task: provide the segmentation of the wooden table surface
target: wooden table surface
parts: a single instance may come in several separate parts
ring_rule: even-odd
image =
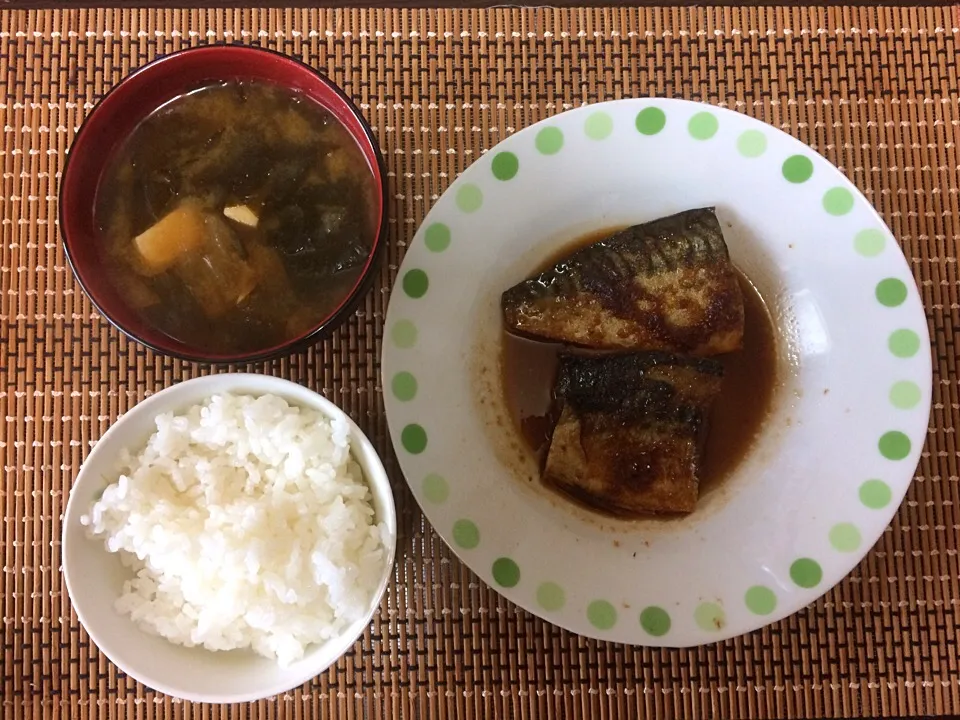
[[[341,0],[330,10],[242,10],[244,0],[153,0],[152,7],[194,5],[189,10],[143,9],[146,0],[0,0],[0,443],[0,546],[0,720],[354,720],[612,720],[638,718],[960,717],[960,275],[956,261],[960,244],[960,19],[957,6],[891,7],[758,6],[749,0],[720,7],[663,6],[584,9],[580,0],[553,0],[570,8],[463,10],[356,9],[370,0]],[[601,642],[575,635],[518,608],[472,573],[429,525],[402,477],[387,434],[379,360],[386,306],[414,231],[454,177],[507,134],[582,103],[638,96],[671,96],[732,108],[781,128],[838,166],[876,207],[906,256],[927,310],[935,376],[928,440],[908,494],[884,535],[849,576],[805,609],[749,635],[697,648],[674,650]],[[61,513],[85,454],[122,411],[164,387],[207,370],[157,356],[128,341],[99,316],[74,282],[59,241],[57,183],[82,117],[132,68],[194,43],[252,42],[303,59],[332,78],[361,106],[385,152],[390,182],[389,245],[375,285],[356,314],[331,338],[289,358],[251,368],[316,388],[345,408],[374,442],[394,482],[400,540],[395,572],[380,609],[364,636],[333,668],[288,693],[255,703],[219,706],[182,703],[126,677],[89,639],[68,599],[62,578]],[[837,478],[853,492],[864,478]],[[456,0],[459,8],[485,2]]]
[[[504,2],[496,0],[435,0],[429,3],[422,0],[349,0],[310,2],[306,0],[59,0],[0,0],[0,9],[97,8],[101,7],[122,8],[382,8],[445,8],[536,7],[674,7],[682,6],[745,7],[836,7],[852,5],[862,7],[896,6],[901,7],[946,7],[957,4],[943,0],[928,2],[885,0],[862,0],[853,3],[835,2],[820,0],[721,0],[706,3],[693,0],[555,0],[548,4],[533,2]]]

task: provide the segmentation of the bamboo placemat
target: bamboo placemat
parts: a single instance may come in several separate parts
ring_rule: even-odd
[[[353,11],[0,11],[0,126],[3,130],[0,230],[0,455],[3,461],[2,702],[3,718],[448,718],[779,717],[960,714],[960,610],[958,445],[958,191],[958,20],[951,9],[674,9],[632,10]],[[741,639],[689,651],[650,650],[584,640],[540,621],[504,601],[463,567],[428,527],[402,481],[387,440],[379,382],[379,355],[384,311],[398,265],[420,219],[456,174],[498,139],[543,117],[584,102],[654,94],[707,100],[764,119],[800,138],[838,164],[875,204],[902,244],[926,302],[935,356],[934,406],[928,442],[907,500],[879,544],[850,577],[813,606],[774,626]],[[73,281],[59,244],[56,223],[57,178],[76,127],[98,97],[132,67],[184,45],[223,40],[262,43],[325,69],[361,104],[379,136],[390,170],[391,245],[379,282],[355,317],[330,341],[289,359],[254,368],[303,382],[342,404],[374,439],[388,463],[398,498],[401,539],[394,580],[368,634],[337,666],[295,692],[248,706],[201,707],[159,696],[119,673],[93,646],[72,612],[60,576],[60,517],[72,481],[91,445],[122,412],[151,392],[206,370],[157,357],[124,339],[94,312]]]

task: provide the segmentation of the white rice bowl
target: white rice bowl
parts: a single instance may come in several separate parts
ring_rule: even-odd
[[[309,645],[332,639],[365,614],[384,574],[388,536],[384,524],[376,522],[371,493],[351,453],[348,420],[293,406],[276,395],[255,396],[221,393],[179,414],[164,413],[156,417],[156,431],[137,457],[123,456],[120,475],[80,519],[91,534],[102,539],[136,575],[125,583],[115,607],[143,629],[179,645],[217,650],[251,649],[285,667],[302,658]]]

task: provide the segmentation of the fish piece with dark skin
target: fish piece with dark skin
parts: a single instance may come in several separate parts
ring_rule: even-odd
[[[555,392],[561,411],[547,454],[543,481],[588,506],[616,516],[635,517],[650,514],[687,513],[695,509],[699,493],[698,467],[711,404],[720,391],[723,369],[721,363],[708,358],[683,357],[661,352],[592,356],[568,355],[561,357]]]
[[[743,301],[737,277],[714,208],[700,208],[625,229],[605,239],[579,249],[553,267],[505,291],[500,301],[506,328],[511,332],[587,348],[642,351],[661,351],[706,356],[734,351],[741,347],[743,331]]]

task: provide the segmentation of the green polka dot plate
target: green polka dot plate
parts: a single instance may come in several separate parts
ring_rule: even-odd
[[[919,293],[897,243],[869,203],[839,171],[802,143],[768,125],[725,109],[677,100],[647,99],[610,102],[569,111],[514,134],[477,160],[435,204],[406,253],[389,306],[382,369],[389,429],[405,478],[432,525],[471,569],[510,600],[545,619],[585,636],[643,645],[690,647],[758,629],[810,604],[851,571],[888,525],[913,476],[926,434],[931,390],[929,337]],[[716,206],[733,260],[763,294],[777,326],[779,380],[770,414],[749,453],[720,488],[702,496],[697,511],[680,520],[613,521],[574,506],[539,484],[536,462],[525,449],[507,414],[501,388],[499,295],[570,241],[596,230],[632,224],[707,205]]]

